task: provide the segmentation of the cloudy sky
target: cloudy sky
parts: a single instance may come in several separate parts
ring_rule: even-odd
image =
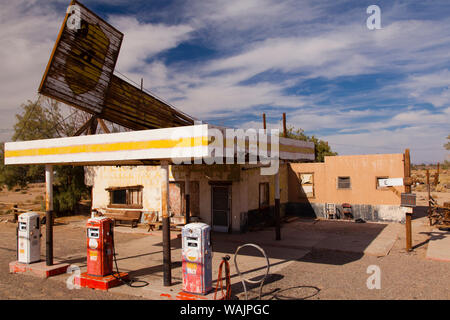
[[[286,111],[288,125],[303,128],[308,135],[314,135],[328,141],[338,154],[399,153],[410,147],[413,163],[434,162],[450,159],[443,146],[450,131],[450,0],[369,1],[313,0],[309,1],[243,0],[142,0],[85,0],[81,2],[111,23],[125,35],[116,70],[137,82],[142,78],[147,89],[192,116],[213,124],[233,127],[262,128],[262,113],[266,113],[270,127],[279,128],[282,113]],[[70,0],[0,0],[0,116],[0,142],[10,139],[15,115],[26,100],[37,98],[37,90]],[[381,8],[381,30],[368,30],[366,23],[368,18],[367,7],[374,4]]]

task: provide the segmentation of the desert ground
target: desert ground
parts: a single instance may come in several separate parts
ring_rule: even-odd
[[[282,242],[273,242],[273,229],[250,232],[243,235],[214,234],[218,245],[214,246],[213,280],[217,279],[217,269],[223,254],[233,255],[238,245],[248,242],[258,243],[266,250],[271,260],[271,271],[264,287],[262,299],[276,300],[305,299],[327,300],[332,299],[443,299],[450,300],[450,262],[427,259],[427,249],[434,233],[434,228],[429,226],[426,211],[428,192],[422,182],[425,170],[417,170],[412,173],[417,182],[413,189],[417,196],[417,205],[413,217],[413,252],[405,251],[405,226],[397,223],[371,223],[359,224],[342,221],[297,218],[282,224]],[[134,275],[151,283],[150,289],[142,290],[119,287],[107,292],[95,291],[90,289],[68,290],[65,283],[67,274],[44,280],[27,275],[9,274],[8,263],[16,259],[15,224],[13,220],[12,205],[17,204],[17,208],[41,211],[43,207],[44,184],[33,184],[25,189],[16,188],[9,191],[3,186],[0,196],[0,243],[0,299],[163,299],[153,288],[160,288],[162,277],[161,235],[157,232],[149,236],[146,228],[130,232],[128,227],[116,233],[120,254],[119,267],[134,271]],[[86,212],[82,215],[56,218],[55,228],[55,254],[57,258],[71,259],[82,268],[85,267],[85,224],[90,214]],[[441,204],[450,201],[450,192],[448,188],[449,170],[441,170],[438,185],[431,188],[431,196]],[[172,250],[174,279],[179,284],[181,279],[180,242],[177,232],[173,232],[174,239]],[[381,290],[369,290],[366,283],[368,277],[367,268],[373,265],[379,266],[381,273]],[[235,268],[231,262],[233,297],[244,300],[244,293]],[[256,274],[262,270],[257,264],[259,260],[249,254],[242,257],[254,270],[248,274]],[[257,289],[253,287],[250,298],[257,298]],[[41,255],[45,260],[45,243],[42,243]],[[90,203],[83,203],[87,208]]]

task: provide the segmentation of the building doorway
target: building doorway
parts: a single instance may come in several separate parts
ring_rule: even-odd
[[[212,195],[212,230],[220,232],[228,232],[230,224],[231,198],[231,185],[211,185]]]

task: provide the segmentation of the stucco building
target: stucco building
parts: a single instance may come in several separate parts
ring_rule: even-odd
[[[404,187],[380,188],[377,182],[380,178],[404,178],[404,154],[377,154],[375,155],[341,156],[325,157],[325,163],[300,163],[286,162],[281,164],[279,169],[280,189],[281,215],[289,214],[327,218],[325,204],[335,204],[338,211],[344,202],[351,205],[354,219],[361,218],[367,221],[392,221],[403,222],[406,209],[400,206],[400,193],[404,191]],[[250,226],[263,222],[271,223],[274,217],[273,212],[275,187],[274,176],[261,175],[259,165],[203,165],[173,165],[169,167],[169,210],[172,222],[183,224],[186,210],[184,198],[186,183],[189,183],[190,203],[191,216],[211,225],[215,231],[232,232],[243,232]],[[103,212],[110,210],[133,210],[141,212],[141,222],[145,223],[149,216],[156,215],[161,218],[161,166],[99,166],[86,168],[86,183],[92,187],[92,207]]]
[[[367,221],[391,221],[404,222],[406,209],[400,206],[401,200],[400,194],[405,191],[405,186],[385,187],[379,187],[379,180],[390,178],[405,178],[404,159],[404,154],[375,154],[370,155],[335,156],[325,157],[324,163],[291,163],[289,167],[289,211],[317,217],[327,217],[325,208],[326,204],[335,204],[338,210],[342,210],[342,204],[347,203],[351,205],[354,218],[361,218]]]

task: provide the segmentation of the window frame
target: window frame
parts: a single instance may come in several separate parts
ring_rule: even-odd
[[[138,209],[142,209],[143,207],[143,186],[139,185],[139,186],[114,187],[110,187],[105,189],[109,194],[109,203],[107,207],[110,208],[121,208]],[[112,193],[115,191],[119,191],[121,190],[126,190],[126,204],[120,204],[112,203],[113,199],[113,197]],[[139,192],[137,197],[138,203],[129,203],[132,201],[131,198],[130,191],[135,191]]]
[[[315,179],[314,172],[299,172],[297,175],[299,181],[306,198],[310,199],[314,199],[315,197]],[[304,184],[302,182],[302,175],[311,175],[312,179],[311,177],[312,182]],[[312,195],[310,196],[303,190],[303,186],[312,186]]]
[[[387,191],[390,189],[386,187],[379,187],[378,184],[378,179],[389,179],[389,176],[376,176],[375,179],[375,189],[379,191]]]
[[[339,190],[350,190],[352,189],[352,185],[351,178],[350,176],[338,176],[336,180],[336,189]],[[339,179],[341,179],[342,178],[348,178],[349,183],[347,184],[350,186],[346,187],[340,187]]]

